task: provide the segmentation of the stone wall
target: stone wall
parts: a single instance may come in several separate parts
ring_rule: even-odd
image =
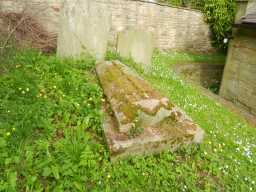
[[[230,46],[227,61],[224,72],[221,89],[220,91],[220,95],[227,99],[232,101],[238,105],[256,115],[256,33],[255,29],[249,29],[241,28],[234,30],[234,38],[230,44]]]
[[[96,0],[94,1],[100,5],[107,5],[111,11],[112,15],[112,20],[111,33],[109,36],[109,44],[115,46],[116,44],[117,32],[129,28],[139,28],[153,32],[157,44],[157,48],[161,49],[182,50],[182,51],[186,50],[196,52],[207,52],[213,50],[210,40],[210,33],[209,26],[204,21],[202,13],[198,11],[189,9],[172,7],[149,2],[129,0]],[[1,11],[10,11],[19,12],[25,7],[27,11],[36,16],[39,21],[51,32],[57,33],[62,0],[1,0],[0,5]]]

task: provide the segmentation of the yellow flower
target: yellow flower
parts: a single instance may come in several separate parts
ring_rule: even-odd
[[[10,136],[11,134],[12,133],[8,132],[7,131],[6,136]]]
[[[14,127],[13,126],[12,131],[16,131],[16,128]]]

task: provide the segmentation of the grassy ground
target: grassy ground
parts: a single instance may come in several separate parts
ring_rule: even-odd
[[[178,64],[183,64],[198,63],[217,64],[225,64],[225,58],[226,58],[225,54],[221,53],[213,53],[206,55],[208,54],[195,54],[191,53],[173,52],[168,52],[170,53],[162,52],[156,52],[155,55],[155,62],[168,64],[170,66]]]
[[[133,68],[158,89],[171,98],[173,102],[186,111],[206,132],[206,138],[200,146],[193,146],[181,149],[175,153],[166,152],[152,156],[132,158],[114,163],[109,163],[109,155],[101,128],[101,121],[100,106],[102,98],[102,90],[98,85],[94,73],[94,60],[89,57],[79,61],[66,60],[62,61],[53,56],[47,57],[32,51],[28,51],[21,53],[16,53],[8,63],[13,67],[0,76],[0,191],[256,191],[256,158],[255,151],[256,129],[250,127],[241,119],[202,95],[194,88],[186,84],[170,71],[170,64],[162,54],[156,53],[151,73],[146,73],[131,61],[122,60]],[[107,59],[119,58],[115,54],[109,52]]]
[[[185,53],[177,52],[173,52],[165,53],[157,52],[155,55],[159,63],[165,63],[165,65],[170,67],[170,68],[175,70],[175,67],[187,64],[192,64],[196,65],[199,64],[220,65],[224,67],[226,56],[225,54],[221,53],[202,54]],[[207,85],[205,83],[203,86],[208,89],[212,92],[216,94],[218,94],[220,88],[221,80],[222,79],[218,79],[217,81]],[[189,79],[189,75],[184,74],[181,78],[185,79]]]

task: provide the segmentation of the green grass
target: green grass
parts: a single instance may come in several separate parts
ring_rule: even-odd
[[[171,65],[182,64],[201,63],[212,64],[224,64],[225,62],[226,56],[224,53],[220,53],[216,52],[217,53],[201,54],[186,53],[180,52],[157,52],[154,54],[158,57],[155,57],[155,62],[169,64],[171,67]]]
[[[199,91],[187,84],[169,70],[170,63],[166,62],[163,54],[157,53],[154,58],[154,63],[150,72],[146,73],[137,65],[129,60],[121,60],[128,64],[163,93],[170,97],[172,101],[186,111],[206,132],[206,138],[200,146],[192,146],[181,149],[175,153],[167,152],[145,157],[134,157],[111,164],[109,160],[109,154],[102,131],[100,107],[102,96],[102,91],[98,84],[94,74],[94,60],[89,57],[79,61],[69,60],[60,60],[53,56],[47,57],[31,50],[16,54],[9,62],[13,67],[0,76],[0,191],[251,191],[256,191],[256,158],[255,151],[256,129],[249,126],[241,119],[213,101],[201,95]],[[109,53],[107,59],[119,58],[116,54]]]
[[[217,53],[203,54],[184,53],[182,52],[156,52],[155,55],[155,61],[153,62],[163,63],[166,65],[166,69],[169,65],[170,69],[175,69],[176,65],[192,64],[196,65],[199,64],[220,65],[224,66],[226,58],[226,55],[223,53],[215,52]],[[220,82],[215,82],[205,87],[215,94],[218,94],[220,87]],[[180,76],[184,79],[188,78],[189,80],[189,77],[185,74]],[[221,79],[218,80],[221,81]],[[194,82],[197,83],[199,82]]]

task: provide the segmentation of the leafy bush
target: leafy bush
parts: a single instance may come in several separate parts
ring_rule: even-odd
[[[235,15],[236,6],[235,5],[235,0],[206,0],[204,5],[202,9],[205,14],[206,20],[209,24],[213,33],[213,43],[216,47],[224,49],[226,49],[228,45],[223,42],[224,38],[230,38],[232,34],[232,25],[234,21]]]

